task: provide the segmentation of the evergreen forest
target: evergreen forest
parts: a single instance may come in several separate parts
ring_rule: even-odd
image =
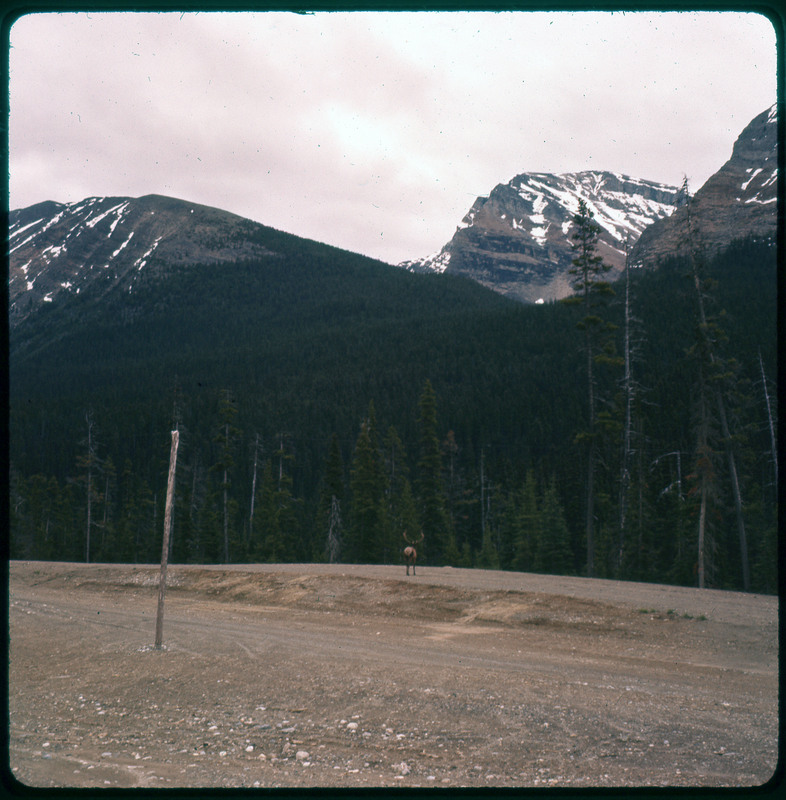
[[[668,260],[654,270],[633,270],[611,285],[596,275],[591,247],[574,261],[578,291],[573,301],[522,306],[463,278],[414,274],[333,248],[271,231],[271,256],[239,262],[152,268],[133,293],[107,292],[98,304],[86,293],[44,307],[10,331],[10,554],[13,559],[154,563],[160,560],[171,430],[180,430],[170,560],[177,563],[344,562],[403,564],[404,536],[419,538],[418,564],[544,572],[766,592],[777,588],[776,255],[773,243],[741,240],[719,255]]]

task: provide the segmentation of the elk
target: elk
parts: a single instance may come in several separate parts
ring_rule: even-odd
[[[421,529],[420,537],[417,540],[413,541],[408,538],[405,531],[403,536],[408,545],[403,552],[406,563],[407,575],[409,577],[409,567],[412,566],[413,574],[414,576],[416,574],[415,569],[417,554],[415,545],[423,541],[424,535]]]

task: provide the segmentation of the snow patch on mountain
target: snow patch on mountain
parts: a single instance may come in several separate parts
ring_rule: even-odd
[[[653,221],[669,216],[674,210],[678,195],[676,187],[610,172],[587,171],[561,174],[533,172],[519,174],[506,184],[499,184],[487,197],[478,197],[457,228],[453,238],[439,251],[423,259],[405,262],[398,266],[413,271],[462,273],[498,291],[532,302],[543,299],[552,300],[571,292],[567,274],[572,256],[573,221],[581,200],[588,206],[601,230],[602,256],[617,271],[624,262],[626,250]]]
[[[102,293],[118,288],[133,290],[142,269],[156,259],[156,270],[187,264],[233,262],[240,259],[272,255],[271,251],[258,242],[258,233],[264,226],[225,211],[157,195],[148,195],[140,198],[92,197],[66,204],[48,201],[9,213],[9,290],[11,319],[16,320],[30,313],[43,303],[57,302],[89,288]]]

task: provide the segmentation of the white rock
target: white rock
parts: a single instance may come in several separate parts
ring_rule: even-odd
[[[296,753],[296,759],[301,761],[305,761],[309,758],[309,754],[307,751],[303,750],[298,750]]]
[[[356,722],[349,722],[346,726],[348,730],[356,730],[358,727],[358,723]]]

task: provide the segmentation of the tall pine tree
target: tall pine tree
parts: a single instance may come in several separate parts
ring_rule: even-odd
[[[372,434],[375,430],[373,408],[371,404],[369,418],[363,421],[356,445],[350,473],[350,486],[352,497],[352,505],[350,529],[347,539],[347,559],[359,563],[378,563],[382,560],[383,546],[387,533],[384,492],[385,486],[384,474],[378,446]]]
[[[417,552],[421,558],[421,548],[428,561],[433,564],[444,564],[456,559],[458,555],[453,544],[446,506],[441,474],[442,470],[440,442],[437,433],[437,400],[431,382],[427,380],[422,391],[419,403],[420,452],[417,467],[417,499],[420,519],[425,539]]]
[[[572,247],[575,254],[569,271],[573,278],[572,286],[576,294],[562,301],[567,304],[581,306],[582,316],[576,327],[583,333],[587,399],[587,416],[585,429],[578,434],[577,441],[585,445],[586,451],[585,515],[586,559],[586,570],[589,577],[595,575],[595,521],[596,477],[599,443],[598,387],[596,365],[613,359],[613,343],[608,335],[615,328],[601,316],[600,311],[614,292],[609,282],[603,278],[610,268],[597,253],[598,238],[601,231],[592,211],[584,200],[580,199],[577,213],[573,219],[574,230]]]

